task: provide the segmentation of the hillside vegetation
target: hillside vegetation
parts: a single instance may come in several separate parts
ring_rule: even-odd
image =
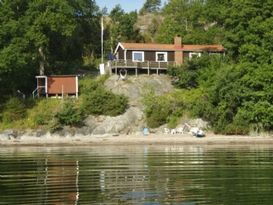
[[[272,42],[273,36],[273,5],[271,0],[203,0],[169,0],[163,7],[160,0],[146,0],[141,11],[125,12],[119,4],[112,11],[100,10],[94,1],[85,0],[57,1],[22,1],[0,1],[0,97],[2,123],[21,122],[16,119],[25,119],[35,114],[29,114],[29,109],[39,105],[48,106],[57,102],[48,103],[27,101],[23,102],[14,98],[19,90],[29,95],[34,88],[34,76],[44,71],[45,74],[59,74],[76,73],[78,68],[90,70],[95,68],[100,57],[100,17],[105,16],[105,57],[114,50],[118,41],[139,42],[173,43],[174,36],[179,35],[183,37],[183,44],[222,44],[226,49],[226,55],[222,57],[204,55],[200,58],[188,62],[179,68],[169,68],[169,75],[173,77],[177,91],[154,99],[152,91],[147,97],[145,111],[148,124],[153,127],[166,123],[174,127],[179,118],[186,114],[194,117],[198,116],[209,121],[213,129],[217,132],[229,134],[245,134],[252,131],[259,132],[273,130],[273,46]],[[62,123],[71,124],[70,120],[63,117],[68,113],[72,114],[75,123],[81,116],[78,107],[84,107],[88,113],[100,114],[104,108],[89,110],[91,104],[101,105],[104,98],[114,102],[126,102],[123,98],[110,96],[108,92],[99,92],[104,96],[85,96],[84,91],[80,101],[66,104],[60,107],[69,107],[58,115]],[[50,114],[38,120],[45,119],[55,119]],[[119,114],[107,111],[109,115]],[[115,108],[121,112],[124,108]],[[54,109],[59,106],[51,105]]]
[[[117,95],[107,90],[103,84],[107,77],[106,76],[95,79],[88,77],[80,80],[80,86],[81,94],[79,99],[68,98],[62,99],[47,99],[43,98],[39,99],[35,99],[21,100],[17,98],[10,98],[4,105],[2,116],[2,121],[0,124],[0,130],[9,129],[16,129],[20,130],[29,129],[45,129],[54,132],[60,129],[64,126],[68,126],[79,127],[83,126],[84,119],[90,115],[98,116],[99,115],[116,116],[124,113],[128,106],[128,101],[126,97],[122,95]]]

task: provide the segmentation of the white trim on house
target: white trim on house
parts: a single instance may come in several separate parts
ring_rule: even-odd
[[[157,62],[167,62],[168,60],[168,52],[156,52],[155,56],[156,55],[155,57],[156,61]],[[163,61],[159,61],[158,58],[158,54],[164,54],[164,60]]]
[[[78,98],[79,89],[78,88],[78,76],[75,76],[76,80],[76,98]]]
[[[124,59],[126,62],[127,58],[127,49],[125,49],[124,52]]]
[[[201,52],[190,52],[189,55],[189,59],[192,59],[193,56],[196,56],[201,57]]]
[[[145,51],[132,51],[132,61],[135,62],[144,62],[145,61],[144,57],[145,59],[144,52]],[[134,58],[134,54],[137,54],[135,53],[140,53],[142,56],[142,61],[136,60]]]
[[[123,45],[121,45],[123,44],[119,42],[116,48],[114,53],[116,54],[120,46],[123,50],[125,49]]]
[[[48,91],[48,79],[46,75],[45,77],[45,92],[47,95]]]

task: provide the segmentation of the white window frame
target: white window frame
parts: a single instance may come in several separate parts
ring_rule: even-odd
[[[192,59],[192,57],[197,55],[197,57],[201,57],[201,52],[190,52],[189,55],[189,59]]]
[[[142,51],[133,51],[132,54],[132,61],[135,62],[144,62],[145,61],[144,56],[144,52]],[[136,60],[134,58],[134,54],[137,54],[135,53],[140,53],[142,56],[142,61]]]
[[[168,52],[156,52],[156,62],[167,62],[168,60]],[[158,58],[158,54],[164,54],[164,61],[159,61]]]

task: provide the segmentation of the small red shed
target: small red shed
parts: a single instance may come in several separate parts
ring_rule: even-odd
[[[36,76],[37,82],[37,86],[35,90],[33,92],[33,97],[38,96],[44,95],[47,97],[55,97],[74,96],[78,99],[78,91],[79,93],[78,84],[78,76],[76,75],[54,75],[50,76]]]

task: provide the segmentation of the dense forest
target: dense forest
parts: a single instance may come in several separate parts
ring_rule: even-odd
[[[183,44],[222,44],[226,49],[226,54],[223,58],[204,55],[200,58],[187,62],[180,68],[170,68],[169,73],[175,80],[177,91],[168,96],[164,96],[151,103],[147,97],[145,110],[150,127],[155,127],[165,123],[175,124],[178,119],[185,114],[203,118],[209,121],[216,132],[231,134],[245,134],[251,131],[271,131],[273,127],[273,16],[273,4],[271,0],[170,0],[162,6],[160,0],[147,0],[139,11],[125,12],[119,4],[110,11],[98,7],[95,1],[87,0],[40,0],[36,1],[28,0],[0,0],[0,76],[1,110],[5,109],[5,102],[11,97],[16,95],[18,90],[29,95],[33,89],[35,81],[34,76],[38,74],[66,74],[77,73],[78,69],[92,70],[97,68],[100,57],[100,19],[104,16],[105,59],[110,51],[112,53],[118,41],[172,43],[174,35],[179,35],[183,37]]]

